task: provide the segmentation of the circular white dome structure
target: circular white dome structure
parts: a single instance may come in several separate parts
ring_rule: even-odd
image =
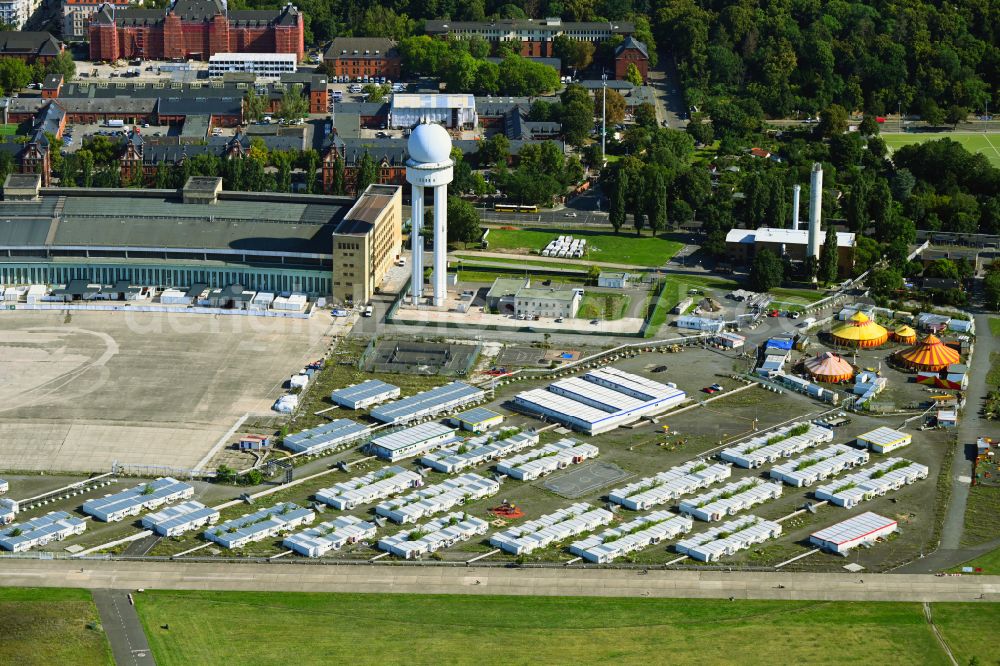
[[[439,124],[420,124],[413,129],[408,140],[408,151],[411,159],[416,163],[435,164],[449,162],[452,144],[451,138],[446,130]]]

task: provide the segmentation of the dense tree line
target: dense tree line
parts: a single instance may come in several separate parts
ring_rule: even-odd
[[[76,72],[75,64],[69,52],[63,52],[46,64],[39,62],[29,65],[17,58],[0,58],[0,93],[5,96],[27,87],[30,83],[41,83],[49,74],[59,73],[68,81],[74,77]]]

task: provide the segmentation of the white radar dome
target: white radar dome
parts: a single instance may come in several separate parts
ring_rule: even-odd
[[[450,158],[452,143],[451,138],[446,130],[441,125],[428,123],[416,126],[412,131],[408,140],[408,151],[412,160],[419,163],[440,163],[447,162]]]

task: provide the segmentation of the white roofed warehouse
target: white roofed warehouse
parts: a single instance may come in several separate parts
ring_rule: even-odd
[[[334,391],[331,395],[331,401],[342,407],[355,410],[362,409],[390,400],[398,398],[400,394],[400,388],[379,380],[372,379]]]
[[[348,419],[336,419],[331,422],[292,434],[285,437],[282,443],[284,447],[296,453],[307,453],[312,454],[339,448],[353,442],[357,442],[369,436],[371,430],[366,426]]]
[[[390,424],[403,424],[451,412],[457,409],[485,399],[485,391],[474,386],[459,381],[455,381],[388,404],[381,405],[371,410],[370,415],[380,422]]]
[[[420,455],[456,438],[456,430],[435,422],[427,422],[422,424],[377,437],[372,439],[369,445],[371,452],[380,458],[393,462],[406,458]]]
[[[443,94],[428,93],[424,94],[393,94],[389,115],[389,126],[395,129],[412,128],[419,124],[428,123],[439,123],[450,129],[476,129],[478,122],[475,99],[472,94]]]
[[[82,509],[87,514],[101,521],[108,522],[118,521],[130,516],[137,515],[143,511],[156,508],[170,502],[191,498],[195,492],[193,486],[169,477],[162,477],[146,484],[142,484],[131,489],[84,502]]]
[[[809,538],[810,542],[827,551],[845,556],[855,547],[873,543],[879,539],[884,538],[898,529],[898,522],[871,512],[866,512],[853,517],[811,534]]]
[[[908,445],[912,442],[912,435],[884,426],[858,436],[857,440],[858,444],[870,448],[873,452],[880,453],[888,453]]]

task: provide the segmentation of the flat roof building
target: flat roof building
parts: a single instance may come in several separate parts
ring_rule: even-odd
[[[499,413],[483,407],[478,407],[453,415],[450,419],[452,424],[464,430],[479,433],[483,432],[502,423],[504,419],[503,415]]]
[[[420,124],[429,123],[441,124],[450,129],[475,129],[478,125],[475,97],[471,94],[437,94],[433,93],[417,94],[393,94],[389,114],[389,128],[412,128]]]
[[[400,255],[402,244],[402,186],[376,184],[368,186],[334,230],[332,241],[333,267],[333,298],[339,302],[368,303],[382,284],[389,270]]]
[[[872,543],[898,530],[898,522],[871,512],[865,512],[813,533],[809,536],[809,541],[823,550],[845,556],[855,547]]]
[[[692,518],[685,516],[679,516],[664,509],[630,520],[615,527],[572,543],[569,550],[573,554],[595,563],[606,564],[631,553],[639,551],[690,531],[693,525]]]
[[[428,422],[371,439],[370,448],[373,454],[380,458],[392,462],[411,457],[420,455],[456,438],[456,430],[435,422]]]
[[[420,487],[423,483],[423,475],[399,466],[388,466],[317,491],[315,495],[316,500],[339,510],[352,510],[361,505],[377,501],[412,488]]]
[[[161,536],[168,537],[177,536],[191,530],[213,524],[219,520],[220,514],[218,510],[207,506],[197,501],[191,501],[167,507],[160,511],[148,514],[142,518],[141,524],[146,529],[152,530]]]
[[[431,521],[380,539],[377,545],[380,549],[398,557],[409,559],[417,558],[426,553],[449,547],[478,535],[484,535],[488,530],[488,522],[462,512],[454,512]]]
[[[508,458],[499,461],[496,467],[498,472],[520,481],[531,481],[556,471],[598,456],[600,451],[596,446],[579,442],[567,438],[551,443],[539,448]]]
[[[145,510],[153,509],[168,503],[191,498],[195,492],[193,486],[169,477],[162,477],[148,483],[117,493],[83,502],[82,511],[100,521],[109,522],[119,521],[129,516],[137,515]]]
[[[512,42],[520,44],[520,55],[527,57],[550,57],[555,54],[554,47],[556,37],[563,36],[576,41],[586,41],[594,44],[605,41],[614,36],[627,36],[635,32],[635,23],[623,21],[563,22],[558,16],[539,19],[496,19],[488,21],[470,21],[430,20],[425,22],[425,32],[429,35],[462,39],[481,38],[495,45]]]
[[[331,551],[336,551],[347,545],[356,543],[373,538],[377,530],[376,525],[353,516],[339,516],[331,521],[324,522],[300,532],[286,536],[282,543],[283,547],[288,548],[301,555],[308,557],[321,557]]]
[[[539,434],[532,432],[523,432],[498,441],[492,441],[489,436],[480,437],[436,450],[425,454],[418,460],[421,464],[440,472],[449,473],[457,473],[475,466],[501,458],[539,443]]]
[[[301,525],[311,523],[315,517],[315,513],[311,510],[300,507],[293,503],[281,503],[219,524],[203,533],[205,539],[228,549],[237,549],[249,543],[259,541],[292,530]]]
[[[678,552],[700,561],[713,562],[755,545],[780,536],[782,532],[781,524],[749,515],[725,523],[678,542],[675,547]]]
[[[584,293],[582,288],[528,287],[521,287],[513,296],[515,314],[534,317],[535,316],[551,318],[573,318],[577,316]]]
[[[526,555],[536,550],[611,523],[614,517],[610,511],[580,502],[494,534],[490,539],[490,545],[515,555]]]
[[[296,453],[314,453],[339,448],[345,445],[362,440],[370,435],[369,427],[348,419],[336,419],[331,422],[286,436],[283,441],[283,446]]]
[[[499,492],[500,486],[499,482],[473,473],[468,473],[457,477],[448,479],[438,484],[421,488],[410,494],[381,502],[375,508],[376,514],[402,524],[414,522],[424,517],[462,505],[468,502],[491,496]]]
[[[38,546],[42,546],[54,541],[60,541],[70,536],[82,534],[86,531],[86,522],[63,511],[57,511],[20,523],[11,525],[0,532],[0,548],[17,553],[26,551]]]
[[[869,448],[874,452],[884,454],[906,446],[912,442],[912,435],[884,426],[858,436],[857,440],[858,444]]]
[[[809,233],[808,229],[791,229],[762,227],[755,230],[741,229],[731,229],[726,236],[726,250],[730,261],[738,265],[749,265],[756,253],[764,249],[769,249],[779,257],[786,256],[793,260],[805,260],[808,251]],[[847,232],[837,232],[838,258],[838,273],[843,277],[849,275],[853,267],[856,242],[856,234]]]
[[[330,397],[332,402],[342,407],[355,410],[362,409],[399,397],[400,393],[399,387],[379,380],[372,379],[333,391]]]
[[[407,423],[421,419],[451,412],[459,408],[482,400],[485,396],[484,390],[463,382],[457,381],[421,392],[409,397],[374,408],[370,413],[371,417],[384,423],[397,424]]]
[[[19,509],[18,503],[14,500],[7,498],[0,498],[0,526],[9,524],[14,520]]]
[[[239,72],[252,74],[256,77],[277,80],[283,74],[292,74],[297,72],[297,56],[293,53],[217,53],[209,56],[209,78],[220,78],[229,73]]]

